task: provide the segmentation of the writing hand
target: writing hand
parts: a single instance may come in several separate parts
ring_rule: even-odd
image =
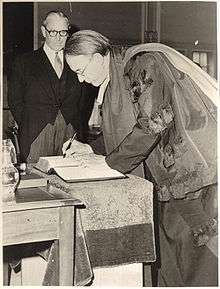
[[[65,142],[62,149],[63,153],[66,153],[66,157],[71,157],[72,154],[85,154],[92,153],[93,151],[91,147],[87,144],[82,143],[76,140],[73,140],[70,147],[67,150],[68,144],[69,146],[70,141]]]

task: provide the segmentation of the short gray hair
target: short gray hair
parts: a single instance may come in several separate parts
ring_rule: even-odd
[[[61,11],[51,11],[47,13],[45,19],[43,21],[43,25],[46,26],[47,26],[49,18],[53,16],[58,16],[56,17],[64,18],[66,21],[69,29],[70,27],[70,25],[68,17]]]
[[[92,30],[82,30],[75,33],[73,33],[69,40],[67,42],[65,47],[64,52],[67,55],[85,55],[99,53],[104,56],[108,54],[108,53],[111,49],[111,45],[109,39],[97,32]]]

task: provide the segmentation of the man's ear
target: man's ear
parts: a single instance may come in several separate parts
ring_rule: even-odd
[[[46,37],[46,30],[44,26],[42,24],[41,28],[41,31],[44,38]]]

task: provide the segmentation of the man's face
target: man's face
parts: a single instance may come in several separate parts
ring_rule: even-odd
[[[51,36],[48,31],[67,31],[68,29],[68,24],[65,18],[60,17],[56,15],[54,15],[49,17],[48,18],[48,19],[46,27],[42,26],[41,27],[42,33],[45,39],[46,44],[53,50],[55,51],[59,51],[63,49],[65,45],[68,35],[64,36],[61,36],[58,32],[56,36]]]
[[[66,60],[72,71],[74,71],[77,75],[80,82],[84,82],[84,81],[91,84],[96,87],[100,86],[105,80],[107,76],[107,71],[104,71],[103,66],[104,57],[100,54],[96,53],[92,55],[80,55],[76,56],[72,55],[66,55]]]

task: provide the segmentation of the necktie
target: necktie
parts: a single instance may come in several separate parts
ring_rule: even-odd
[[[54,64],[54,68],[58,77],[59,78],[60,78],[62,73],[63,67],[62,62],[59,56],[58,57],[58,52],[56,52],[55,55]]]

